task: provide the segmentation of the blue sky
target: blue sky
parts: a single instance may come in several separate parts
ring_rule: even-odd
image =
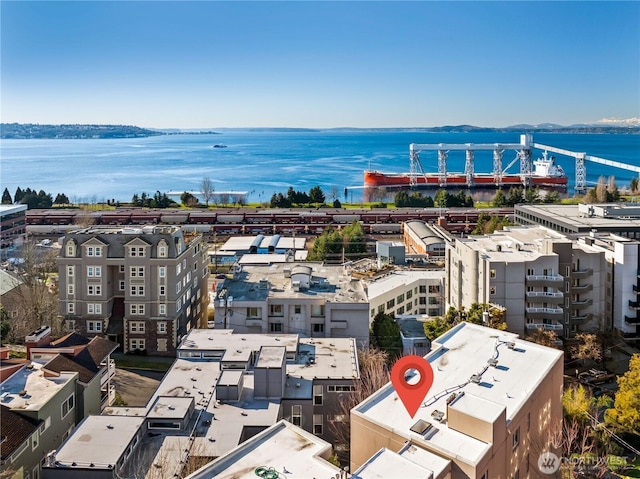
[[[640,117],[640,2],[381,2],[81,2],[13,2],[1,0],[1,117],[3,122],[66,123],[117,123],[159,128],[260,127],[400,127],[466,124],[489,126],[550,122],[569,124],[612,118]]]

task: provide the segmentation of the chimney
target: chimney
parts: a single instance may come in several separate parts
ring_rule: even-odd
[[[27,351],[27,359],[31,359],[30,353],[30,349],[50,345],[50,341],[51,329],[49,326],[41,326],[40,328],[25,337],[25,344]]]

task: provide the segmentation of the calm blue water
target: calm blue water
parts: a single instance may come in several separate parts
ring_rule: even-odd
[[[289,186],[305,191],[316,185],[320,186],[328,197],[333,188],[342,201],[344,188],[350,188],[349,200],[360,201],[362,193],[363,170],[369,168],[387,172],[408,172],[410,143],[519,143],[519,134],[485,133],[366,132],[360,131],[275,132],[261,131],[225,130],[221,135],[176,135],[134,139],[96,140],[3,140],[0,144],[1,170],[1,190],[7,187],[12,195],[18,186],[22,188],[43,189],[51,194],[64,193],[73,201],[105,201],[112,198],[121,201],[129,201],[134,193],[198,190],[203,177],[210,177],[217,191],[248,191],[248,201],[267,201],[274,192],[286,192]],[[640,135],[580,134],[536,134],[533,141],[640,166]],[[600,176],[615,176],[618,186],[627,186],[634,173],[587,162],[587,182],[594,185]],[[490,172],[492,168],[491,152],[476,152],[476,171]],[[447,162],[449,171],[464,171],[464,152],[451,153]],[[422,152],[421,159],[425,172],[437,172],[436,152]],[[567,172],[571,189],[574,175],[574,158],[556,155],[557,161]],[[515,156],[515,151],[505,151],[502,162],[505,167]],[[212,148],[216,144],[225,144],[228,148]],[[518,172],[516,163],[509,171]]]

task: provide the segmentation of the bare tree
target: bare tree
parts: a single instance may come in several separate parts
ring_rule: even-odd
[[[95,224],[96,220],[92,213],[85,209],[81,209],[74,217],[74,222],[73,224],[79,228],[86,228]]]
[[[11,327],[10,338],[16,341],[24,341],[25,336],[42,326],[51,326],[54,337],[61,333],[61,322],[58,312],[58,288],[56,259],[56,251],[40,248],[32,241],[28,240],[23,243],[21,250],[22,263],[16,265],[14,274],[19,286],[12,290],[12,303],[11,308],[15,315],[11,320]]]
[[[606,180],[604,176],[600,176],[602,177],[599,177],[598,182],[596,186],[596,197],[598,202],[603,203],[607,201],[607,184]]]
[[[203,197],[205,201],[206,206],[208,207],[210,201],[213,196],[214,192],[214,187],[209,177],[203,177],[201,184],[201,189]]]
[[[578,342],[578,344],[570,348],[570,352],[575,359],[580,359],[584,361],[589,359],[598,362],[602,361],[603,355],[603,347],[601,341],[596,334],[588,333],[580,333],[575,336]]]
[[[387,364],[388,354],[382,350],[371,348],[370,349],[358,351],[358,359],[360,371],[360,381],[355,383],[356,389],[352,393],[343,395],[340,400],[339,413],[336,417],[342,420],[333,420],[329,421],[329,428],[335,439],[335,444],[341,444],[348,449],[338,452],[341,460],[348,456],[348,450],[350,443],[350,413],[351,409],[389,382],[389,370]]]
[[[526,338],[528,340],[544,346],[550,347],[554,347],[557,343],[558,337],[555,331],[539,328],[533,333],[528,335]]]

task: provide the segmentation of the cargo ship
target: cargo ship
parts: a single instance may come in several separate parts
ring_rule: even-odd
[[[517,186],[523,186],[523,179],[519,174],[503,172],[499,182],[493,173],[475,173],[471,176],[472,180],[469,185],[465,173],[454,173],[446,172],[445,181],[441,182],[439,173],[419,173],[415,175],[415,185],[419,187],[448,188],[495,188]],[[568,179],[562,167],[556,164],[554,156],[548,157],[545,153],[542,158],[534,160],[531,175],[531,184],[535,186],[560,189],[567,187]],[[364,170],[364,187],[411,187],[411,177],[409,173],[384,173],[373,170]]]

